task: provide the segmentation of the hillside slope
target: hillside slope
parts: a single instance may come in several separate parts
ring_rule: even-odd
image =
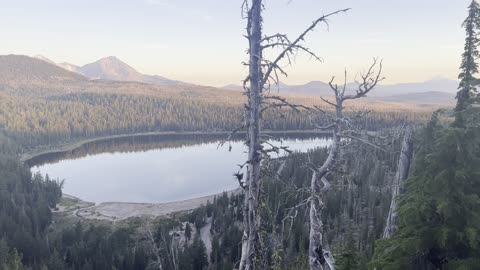
[[[87,78],[77,73],[71,72],[57,66],[46,61],[22,55],[0,55],[0,84],[7,85],[14,85],[26,83],[50,82],[54,81],[59,82],[82,82],[87,81]]]

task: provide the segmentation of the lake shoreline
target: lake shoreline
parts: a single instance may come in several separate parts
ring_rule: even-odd
[[[213,201],[216,196],[220,196],[225,192],[230,195],[242,192],[238,187],[232,190],[230,186],[224,192],[216,193],[210,195],[195,197],[189,199],[176,201],[176,200],[158,203],[153,202],[129,202],[129,199],[121,197],[110,201],[108,200],[95,203],[87,201],[81,198],[70,195],[72,193],[64,193],[61,201],[54,212],[58,215],[63,216],[69,216],[77,219],[98,220],[104,220],[113,222],[139,216],[167,216],[176,213],[189,211]],[[26,163],[33,158],[52,153],[58,153],[69,152],[86,144],[106,140],[113,140],[119,138],[126,138],[148,136],[176,135],[180,136],[189,135],[217,135],[226,137],[231,133],[218,131],[216,132],[154,132],[106,136],[86,139],[68,143],[62,145],[40,148],[35,151],[25,153],[22,157],[22,161]],[[316,136],[328,135],[328,132],[311,130],[292,130],[288,131],[264,131],[265,133],[273,135],[297,135],[310,134]]]
[[[84,139],[80,139],[76,141],[67,142],[62,144],[45,146],[27,151],[19,156],[20,162],[26,163],[30,160],[43,155],[55,153],[61,153],[71,151],[89,143],[113,139],[133,137],[149,136],[172,135],[224,135],[228,136],[231,132],[223,131],[216,131],[204,132],[200,131],[194,132],[184,132],[163,131],[159,132],[152,132],[134,133],[114,135],[96,137]],[[291,130],[279,131],[265,130],[262,132],[269,134],[310,134],[329,135],[330,131],[310,130]],[[246,132],[238,132],[238,134],[243,134]]]
[[[144,203],[122,202],[106,202],[98,203],[87,202],[77,197],[66,194],[62,194],[62,201],[59,203],[58,208],[54,213],[68,217],[68,216],[84,220],[102,220],[112,222],[125,220],[136,217],[166,217],[172,214],[190,211],[208,203],[213,203],[214,197],[221,196],[225,193],[229,196],[241,192],[240,188],[200,197],[176,201],[160,203]]]

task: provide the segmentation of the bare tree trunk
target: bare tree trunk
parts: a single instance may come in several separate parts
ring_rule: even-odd
[[[335,263],[330,251],[325,250],[323,240],[323,234],[324,232],[322,218],[322,211],[324,207],[323,196],[328,190],[330,188],[330,184],[326,178],[333,166],[335,166],[340,141],[340,137],[337,136],[340,127],[334,127],[332,142],[327,159],[319,169],[313,173],[311,181],[311,190],[310,211],[309,215],[310,219],[309,250],[309,264],[311,270],[335,270]],[[341,117],[342,113],[341,109],[337,109],[336,115]]]
[[[360,75],[361,79],[355,94],[349,95],[345,95],[347,84],[347,74],[346,70],[343,87],[333,84],[334,79],[333,77],[329,84],[335,96],[334,102],[323,98],[321,99],[334,109],[334,113],[329,113],[319,108],[316,108],[327,118],[327,125],[316,127],[323,130],[331,130],[332,134],[332,143],[329,150],[328,156],[321,166],[309,165],[313,173],[311,181],[310,213],[309,256],[309,262],[310,270],[335,270],[335,261],[331,251],[326,249],[323,239],[324,230],[321,218],[324,206],[323,197],[326,192],[330,189],[331,185],[326,177],[331,173],[334,172],[337,165],[337,158],[341,148],[346,147],[340,144],[349,142],[346,141],[356,140],[374,146],[376,146],[369,142],[362,137],[367,132],[356,127],[351,118],[343,114],[343,108],[344,101],[358,99],[366,96],[372,90],[376,87],[377,83],[384,78],[380,78],[382,70],[382,63],[380,63],[378,72],[373,71],[378,63],[376,58],[373,63],[365,74]],[[347,139],[342,142],[342,138]]]
[[[408,178],[413,156],[413,127],[408,127],[405,132],[403,140],[402,145],[397,171],[394,179],[392,197],[391,204],[387,218],[383,238],[386,239],[390,238],[392,234],[396,231],[397,225],[396,219],[397,215],[398,201],[398,196],[402,194],[403,192],[402,188],[405,180]]]
[[[261,39],[262,37],[262,23],[261,18],[262,0],[253,0],[250,12],[250,18],[248,27],[249,43],[249,76],[250,88],[248,92],[249,119],[248,124],[248,148],[247,183],[245,191],[245,206],[247,206],[244,213],[244,230],[242,244],[242,255],[240,265],[240,269],[255,269],[256,258],[258,245],[258,235],[260,223],[260,215],[257,214],[260,185],[261,162],[262,158],[261,153],[262,147],[260,139],[261,99],[261,94],[263,86],[262,82],[263,78],[261,65],[262,55]]]
[[[297,110],[306,106],[290,104],[285,98],[269,94],[268,90],[271,83],[279,84],[278,74],[287,75],[280,63],[284,58],[291,64],[291,59],[295,57],[298,52],[303,52],[317,60],[322,61],[319,57],[302,44],[307,34],[315,29],[318,24],[327,22],[328,17],[348,11],[348,9],[339,10],[323,16],[317,19],[294,40],[290,40],[287,35],[278,33],[270,36],[262,36],[262,18],[263,0],[244,0],[242,8],[247,19],[247,36],[249,43],[248,57],[249,75],[244,81],[244,89],[248,99],[245,105],[246,112],[244,125],[247,129],[247,136],[246,143],[248,147],[247,173],[245,182],[242,182],[243,175],[239,171],[236,175],[245,194],[243,217],[242,253],[239,265],[239,270],[252,270],[261,267],[260,260],[266,252],[260,252],[260,234],[261,216],[258,212],[261,183],[262,163],[263,158],[271,152],[278,152],[279,147],[269,145],[273,148],[265,149],[261,137],[261,124],[263,112],[270,109],[279,110],[283,108],[290,108]],[[273,50],[278,48],[282,50],[273,60],[263,59],[263,50]],[[261,263],[265,266],[265,260]],[[237,128],[233,133],[238,132]]]
[[[324,270],[323,266],[325,262],[323,251],[323,225],[321,217],[321,212],[323,207],[323,203],[318,185],[318,176],[317,172],[314,172],[312,177],[311,184],[311,189],[315,191],[315,195],[311,197],[310,206],[310,210],[309,214],[310,222],[309,247],[309,264],[311,270]]]
[[[151,247],[151,253],[152,253],[154,257],[154,261],[151,266],[153,270],[154,269],[163,270],[162,261],[160,254],[161,249],[157,243],[156,244],[155,238],[152,232],[150,223],[151,222],[147,221],[144,227],[145,227],[145,235],[147,238]]]

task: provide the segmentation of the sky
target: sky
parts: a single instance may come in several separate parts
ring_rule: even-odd
[[[241,0],[26,0],[0,0],[0,54],[42,55],[56,62],[67,62],[78,65],[90,63],[106,56],[116,56],[142,73],[160,75],[173,79],[205,85],[220,86],[239,83],[248,71],[241,65],[247,58],[246,51],[248,43],[244,36],[246,22],[241,15]],[[332,17],[329,22],[329,27],[321,26],[307,36],[305,44],[323,58],[322,64],[300,53],[292,66],[287,67],[288,77],[281,80],[289,84],[301,84],[314,80],[329,81],[332,75],[340,76],[346,68],[352,76],[366,68],[371,62],[372,57],[383,58],[385,83],[418,82],[436,78],[456,79],[465,36],[461,24],[467,14],[468,0],[266,0],[264,23],[265,34],[287,33],[292,39],[309,26],[314,19],[338,9],[351,8],[348,13]]]

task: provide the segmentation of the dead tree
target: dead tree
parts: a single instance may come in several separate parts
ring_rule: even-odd
[[[390,207],[386,222],[386,226],[384,231],[383,238],[386,239],[390,238],[392,234],[396,231],[397,225],[396,219],[397,215],[398,201],[398,196],[402,194],[403,187],[404,181],[408,178],[413,157],[413,127],[407,127],[406,131],[405,131],[398,163],[397,171],[395,176],[393,185],[391,206]]]
[[[156,238],[152,229],[153,226],[148,218],[143,225],[144,232],[146,243],[149,248],[149,251],[152,256],[152,260],[149,264],[147,269],[164,270],[164,261],[167,265],[167,268],[171,269],[178,270],[178,252],[176,249],[174,241],[169,242],[167,239],[165,232],[160,232],[159,239],[160,242],[156,241]],[[162,253],[166,256],[165,261],[162,257]]]
[[[247,97],[247,101],[245,105],[244,124],[233,132],[232,135],[245,128],[247,132],[246,144],[248,148],[248,160],[240,168],[247,167],[246,179],[240,179],[240,172],[236,175],[245,194],[243,221],[242,251],[239,269],[257,269],[259,249],[259,232],[261,220],[258,210],[262,175],[262,161],[270,152],[278,152],[280,148],[267,145],[265,137],[261,131],[263,113],[270,109],[292,108],[297,110],[303,106],[291,105],[284,97],[270,95],[270,84],[279,84],[279,75],[287,75],[280,62],[287,61],[288,65],[298,52],[303,52],[315,59],[321,61],[318,56],[302,44],[307,34],[315,29],[318,24],[325,23],[330,16],[347,11],[348,9],[338,11],[322,16],[317,19],[296,38],[292,41],[286,34],[263,35],[262,28],[262,13],[264,6],[264,0],[243,0],[242,11],[247,22],[247,37],[249,44],[248,52],[249,60],[246,64],[249,68],[249,74],[243,83],[244,92]],[[264,50],[280,50],[277,56],[271,60],[264,58]]]
[[[344,102],[357,99],[364,97],[372,90],[376,87],[377,83],[381,81],[382,62],[374,59],[373,63],[367,71],[367,72],[361,75],[360,81],[357,81],[357,88],[354,93],[347,94],[347,72],[345,72],[344,84],[341,86],[334,84],[335,77],[333,77],[329,84],[334,95],[334,99],[321,98],[325,103],[333,109],[333,113],[316,106],[316,109],[326,124],[321,126],[315,125],[318,129],[331,131],[332,139],[327,158],[320,166],[313,164],[308,164],[309,168],[313,171],[310,188],[311,194],[309,205],[310,209],[309,260],[310,269],[313,270],[335,269],[335,262],[332,254],[325,245],[323,237],[324,230],[321,215],[325,206],[323,198],[331,186],[328,176],[337,170],[338,160],[341,149],[350,143],[355,140],[377,147],[379,146],[371,142],[368,137],[370,136],[365,129],[358,128],[355,124],[355,119],[344,114]],[[364,117],[361,113],[353,117]]]
[[[150,221],[147,220],[144,225],[145,232],[145,236],[151,249],[150,251],[154,258],[152,262],[150,263],[149,268],[150,269],[154,269],[163,270],[163,268],[161,256],[161,248],[155,240],[154,234],[153,233],[151,227]]]

